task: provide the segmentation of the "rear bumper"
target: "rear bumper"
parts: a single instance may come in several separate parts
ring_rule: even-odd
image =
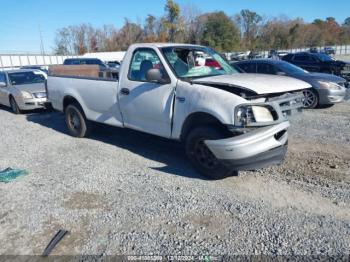
[[[344,101],[347,91],[344,87],[344,90],[336,90],[322,89],[318,89],[319,97],[319,103],[322,104],[331,104],[338,103]]]
[[[220,140],[206,140],[205,143],[214,155],[224,164],[233,170],[252,170],[268,166],[274,164],[278,164],[282,163],[286,153],[288,137],[287,130],[290,122],[286,121],[276,125],[259,128],[239,136]]]

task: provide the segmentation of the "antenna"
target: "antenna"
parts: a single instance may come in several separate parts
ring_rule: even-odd
[[[40,46],[41,54],[44,55],[45,55],[45,51],[43,41],[42,32],[40,23],[39,22],[38,27],[40,39]]]

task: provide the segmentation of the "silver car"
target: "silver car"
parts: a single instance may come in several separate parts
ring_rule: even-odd
[[[12,70],[0,72],[0,104],[11,107],[12,111],[16,114],[20,114],[23,110],[32,110],[41,108],[45,108],[47,100],[46,96],[45,83],[47,76],[45,73],[39,70],[27,69],[19,69],[17,70]]]
[[[345,79],[335,75],[320,73],[311,73],[301,68],[287,62],[278,60],[268,59],[259,59],[253,60],[232,63],[232,66],[241,70],[247,73],[272,74],[293,77],[311,84],[312,88],[303,91],[305,97],[304,102],[304,108],[314,108],[321,105],[332,105],[343,101],[348,98],[349,89],[348,84]]]

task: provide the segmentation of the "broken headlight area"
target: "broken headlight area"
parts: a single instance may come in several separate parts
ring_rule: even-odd
[[[240,128],[245,127],[258,127],[272,125],[286,121],[290,119],[294,114],[302,111],[304,96],[302,92],[290,94],[289,93],[278,96],[271,97],[266,98],[265,102],[255,103],[243,104],[237,107],[235,111],[235,118],[234,120],[235,126]]]
[[[265,125],[268,123],[274,122],[277,118],[276,112],[275,111],[271,106],[255,105],[241,105],[236,111],[236,122],[238,126],[248,126],[253,124],[257,124],[262,123],[260,124]]]

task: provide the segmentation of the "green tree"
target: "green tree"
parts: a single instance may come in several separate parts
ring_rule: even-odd
[[[116,37],[116,40],[122,50],[126,50],[130,45],[134,43],[141,42],[143,39],[143,31],[141,27],[137,24],[130,21],[129,19],[125,18],[124,26],[121,29],[118,33]]]
[[[350,17],[348,17],[348,19],[347,17],[342,25],[341,30],[342,31],[341,34],[341,40],[340,38],[341,43],[347,44],[350,43]]]
[[[347,17],[344,21],[343,26],[349,26],[350,28],[350,17]]]
[[[144,33],[147,40],[148,41],[152,42],[155,41],[155,29],[156,17],[150,14],[149,13],[145,21],[144,29]]]
[[[243,34],[243,38],[245,47],[252,49],[254,49],[256,45],[255,41],[257,36],[258,36],[260,23],[262,22],[262,17],[258,14],[255,12],[251,11],[247,9],[241,10],[240,15],[239,17],[238,15],[238,22],[240,23],[242,32]]]
[[[239,47],[240,38],[240,34],[238,29],[231,19],[223,12],[216,12],[207,14],[206,17],[207,17],[202,38],[202,44],[207,45],[219,51],[231,51]]]
[[[180,20],[180,9],[179,5],[172,0],[167,0],[166,6],[165,7],[166,15],[164,21],[164,25],[167,30],[168,34],[168,41],[170,42],[174,42],[175,40],[176,34],[178,33]]]

